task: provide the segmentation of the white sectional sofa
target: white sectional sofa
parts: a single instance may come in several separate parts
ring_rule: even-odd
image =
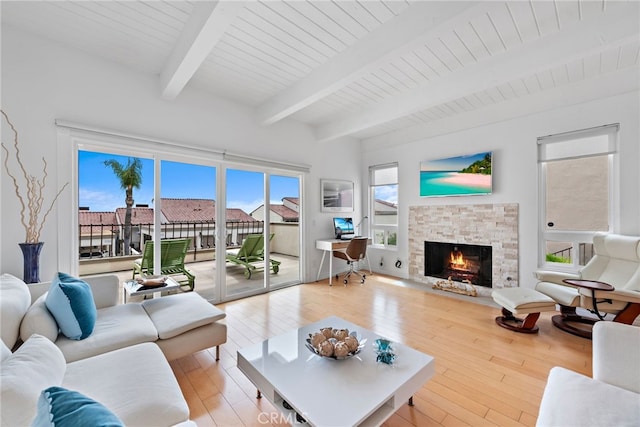
[[[541,402],[536,427],[558,427],[575,426],[594,427],[598,426],[607,427],[637,427],[640,423],[640,327],[607,321],[602,321],[595,324],[593,330],[593,379],[561,367],[554,367],[550,372]]]
[[[55,319],[45,306],[46,293],[50,286],[50,282],[28,285],[32,302],[20,324],[20,336],[23,341],[35,333],[47,337],[60,348],[67,362],[70,362],[143,342],[155,342],[162,350],[169,361],[215,346],[219,352],[219,346],[226,342],[227,325],[219,321],[227,315],[195,293],[185,293],[147,300],[140,303],[119,304],[119,286],[118,277],[114,275],[101,275],[83,279],[90,285],[98,313],[96,324],[93,332],[89,337],[79,341],[70,339],[59,333]],[[3,275],[2,282],[9,279]]]
[[[220,345],[226,341],[226,326],[219,321],[226,315],[194,293],[176,295],[130,304],[118,304],[118,281],[116,276],[101,276],[85,280],[91,287],[97,310],[96,325],[90,336],[82,340],[72,340],[58,334],[58,328],[43,302],[49,284],[28,285],[11,275],[3,274],[0,280],[0,332],[2,340],[0,366],[0,426],[29,426],[39,412],[38,401],[44,389],[55,386],[78,392],[103,406],[128,426],[153,426],[194,425],[189,419],[189,410],[173,372],[167,361],[202,349]]]

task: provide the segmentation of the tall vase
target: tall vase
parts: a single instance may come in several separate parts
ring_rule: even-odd
[[[39,273],[39,259],[41,250],[44,242],[40,242],[36,243],[18,243],[23,253],[23,264],[24,268],[23,273],[23,279],[25,283],[36,283],[40,282]]]

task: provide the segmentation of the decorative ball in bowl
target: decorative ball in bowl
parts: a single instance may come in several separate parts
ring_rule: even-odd
[[[320,357],[337,360],[342,360],[350,358],[359,353],[366,343],[366,339],[359,339],[356,331],[351,332],[347,329],[342,329],[326,327],[317,332],[310,334],[305,343],[306,347],[312,352]]]

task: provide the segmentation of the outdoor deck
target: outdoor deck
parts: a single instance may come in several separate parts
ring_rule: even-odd
[[[244,267],[230,263],[226,263],[226,279],[227,295],[232,295],[241,294],[253,290],[264,287],[264,271],[257,272],[253,273],[250,279],[246,279],[244,275]],[[195,281],[195,291],[207,299],[213,299],[216,292],[216,285],[215,281],[216,273],[216,268],[214,259],[209,261],[203,261],[186,263],[187,268],[196,276]],[[279,272],[276,274],[271,273],[271,286],[285,284],[293,283],[300,280],[299,263],[299,258],[280,254],[274,254],[271,256],[281,262]],[[121,283],[132,278],[133,270],[133,266],[131,269],[112,272],[119,277]],[[177,280],[181,277],[176,276]],[[135,299],[128,300],[133,302]]]

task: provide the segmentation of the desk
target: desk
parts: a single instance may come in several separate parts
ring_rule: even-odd
[[[327,252],[333,252],[335,250],[340,250],[345,251],[349,243],[349,240],[333,239],[321,239],[316,241],[316,248],[323,251],[322,258],[318,271],[316,281],[318,281]],[[332,285],[332,280],[333,276],[332,269],[332,260],[333,258],[332,253],[330,253],[329,264],[329,285]],[[368,256],[365,256],[368,264],[370,275],[372,273]],[[369,245],[372,243],[371,239],[368,239],[367,244]]]

